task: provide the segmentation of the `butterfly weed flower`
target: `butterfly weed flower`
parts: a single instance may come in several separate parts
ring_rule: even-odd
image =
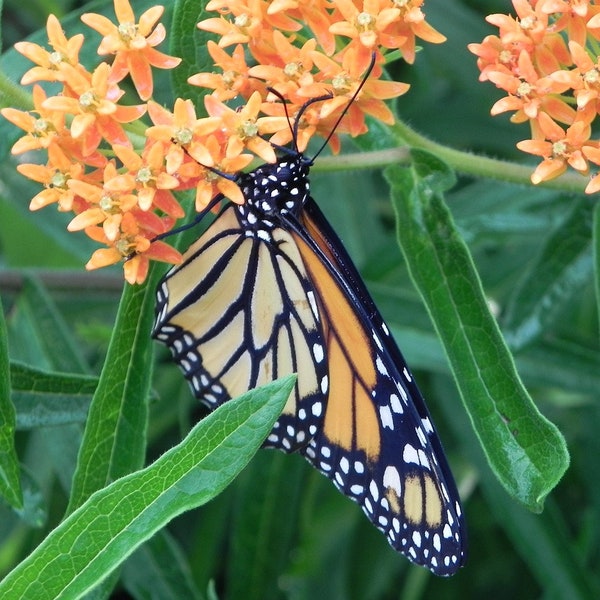
[[[115,9],[118,25],[101,15],[88,12],[81,17],[83,22],[104,36],[98,49],[98,55],[115,55],[111,68],[110,81],[117,82],[130,75],[140,98],[145,101],[153,95],[152,67],[164,69],[173,69],[181,62],[181,58],[169,56],[159,51],[154,47],[166,40],[166,31],[165,26],[158,22],[164,11],[163,6],[154,6],[145,11],[136,24],[134,13],[128,0],[115,0]]]
[[[65,35],[56,16],[50,14],[47,20],[47,31],[49,44],[53,50],[47,50],[39,45],[31,42],[19,42],[15,43],[15,49],[37,65],[24,73],[21,82],[24,86],[37,81],[63,81],[62,69],[66,64],[76,68],[79,64],[79,52],[84,41],[84,34],[78,34],[68,39]]]
[[[480,44],[470,44],[468,49],[478,57],[477,64],[480,70],[480,80],[491,82],[508,94],[496,102],[491,110],[492,115],[512,111],[511,121],[515,123],[529,122],[532,138],[516,144],[519,149],[543,159],[531,176],[532,182],[536,184],[553,179],[564,173],[569,167],[586,177],[599,165],[598,140],[591,139],[599,109],[598,94],[600,88],[598,44],[600,37],[600,6],[589,0],[570,2],[559,0],[512,0],[516,16],[496,14],[487,17],[487,21],[498,29],[498,35],[487,36]],[[595,175],[586,189],[587,194],[596,191],[598,179]]]

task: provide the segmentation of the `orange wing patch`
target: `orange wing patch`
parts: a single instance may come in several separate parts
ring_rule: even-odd
[[[323,319],[323,332],[328,359],[329,373],[329,392],[323,432],[329,440],[347,451],[362,450],[370,461],[377,461],[380,453],[379,422],[371,396],[377,382],[373,345],[349,301],[323,263],[305,243],[302,239],[295,237],[307,270],[316,288],[321,311],[328,317]]]

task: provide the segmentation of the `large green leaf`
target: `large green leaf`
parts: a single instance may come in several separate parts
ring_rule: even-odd
[[[599,317],[600,319],[600,203],[597,203],[595,207],[593,218],[593,244],[594,264],[596,299]]]
[[[502,323],[506,340],[513,349],[520,348],[536,339],[557,319],[565,305],[581,295],[582,290],[591,280],[593,269],[591,247],[591,226],[593,205],[588,198],[576,202],[569,217],[548,236],[541,251],[512,295],[503,315]]]
[[[111,481],[141,467],[145,457],[147,418],[147,406],[152,370],[152,343],[150,337],[156,282],[160,274],[159,268],[152,268],[147,281],[143,286],[125,286],[111,340],[97,388],[91,404],[75,473],[69,507],[69,513],[85,501],[90,494],[106,485]]]
[[[249,461],[272,428],[290,394],[295,382],[295,376],[289,376],[226,403],[195,426],[182,443],[167,452],[146,469],[125,476],[93,494],[44,539],[40,545],[0,583],[0,597],[6,600],[20,600],[24,598],[76,600],[99,583],[146,540],[177,515],[206,503],[223,490]]]
[[[17,419],[16,423],[18,429],[29,429],[73,423],[85,423],[91,399],[98,385],[98,378],[94,376],[71,373],[51,372],[26,365],[16,361],[12,361],[10,367],[13,401],[17,410]]]
[[[11,385],[7,338],[7,331],[2,306],[0,302],[0,494],[12,507],[22,508],[23,500],[19,476],[19,465],[15,447],[15,409],[11,399]]]
[[[176,95],[185,99],[193,99],[199,115],[205,114],[203,98],[211,90],[192,86],[186,82],[189,77],[199,72],[210,72],[214,70],[214,64],[206,49],[206,41],[217,39],[215,35],[197,29],[196,24],[209,16],[205,11],[207,0],[176,0],[174,8],[170,48],[172,54],[182,58],[182,63],[172,74],[173,85]],[[218,13],[210,13],[210,17],[215,17]]]
[[[526,391],[517,373],[512,357],[488,308],[483,290],[467,247],[455,227],[450,214],[443,201],[442,192],[452,181],[452,176],[438,159],[424,152],[414,152],[415,163],[412,169],[391,167],[385,173],[392,187],[392,195],[397,217],[398,238],[412,278],[423,298],[448,357],[456,382],[492,469],[510,494],[530,509],[540,512],[545,497],[561,478],[570,462],[564,439],[556,427],[541,415]]]

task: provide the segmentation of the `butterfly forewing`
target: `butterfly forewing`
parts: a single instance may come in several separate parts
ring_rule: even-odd
[[[306,202],[295,237],[311,280],[315,285],[328,358],[330,391],[323,427],[302,451],[313,465],[329,477],[342,492],[359,503],[372,523],[386,534],[391,545],[414,561],[441,575],[453,574],[464,562],[465,533],[462,512],[454,482],[425,404],[398,349],[343,246],[311,198]]]
[[[249,235],[240,222],[237,208],[226,207],[195,244],[184,254],[183,261],[166,275],[159,288],[156,320],[153,336],[167,344],[190,384],[195,395],[212,408],[251,389],[288,374],[298,373],[297,385],[265,445],[291,451],[307,441],[319,428],[322,421],[326,375],[322,336],[314,297],[295,244],[290,235],[278,227],[268,235]]]

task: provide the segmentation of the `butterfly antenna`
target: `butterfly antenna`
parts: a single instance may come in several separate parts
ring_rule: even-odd
[[[332,98],[332,93],[309,99],[306,103],[302,105],[294,119],[294,123],[292,125],[292,120],[287,107],[287,102],[283,95],[273,88],[268,87],[268,91],[277,97],[282,102],[285,114],[292,136],[295,152],[299,153],[297,144],[298,132],[301,117],[308,107],[315,103],[323,101]]]
[[[369,77],[375,65],[376,55],[373,51],[370,63],[360,84],[357,88],[346,106],[338,118],[324,142],[312,158],[311,163],[314,161],[327,145],[334,134],[338,126],[361,91]],[[308,103],[304,105],[299,113],[299,116],[307,107]]]

